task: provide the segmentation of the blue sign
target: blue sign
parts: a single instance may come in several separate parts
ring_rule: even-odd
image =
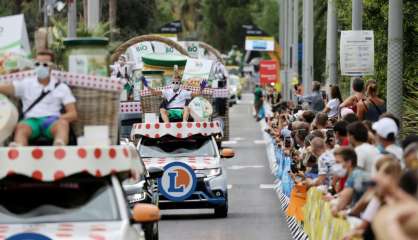
[[[164,172],[162,177],[158,180],[159,190],[162,195],[168,199],[173,201],[180,202],[185,200],[191,196],[195,190],[197,182],[197,179],[194,170],[188,165],[182,162],[174,162],[167,164],[164,168]]]
[[[36,233],[19,233],[7,238],[6,240],[52,240],[52,239],[46,236]]]

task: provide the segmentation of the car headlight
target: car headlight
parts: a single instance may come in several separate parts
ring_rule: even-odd
[[[127,199],[130,204],[142,201],[145,199],[145,194],[143,191],[142,193],[138,193],[130,195],[127,196]]]
[[[197,174],[201,174],[207,176],[207,177],[216,176],[220,175],[222,171],[221,168],[213,168],[211,169],[196,169],[195,172]]]

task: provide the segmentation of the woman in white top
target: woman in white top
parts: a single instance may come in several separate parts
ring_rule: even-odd
[[[339,106],[342,102],[342,99],[340,91],[338,86],[334,85],[331,85],[330,93],[331,97],[331,100],[327,103],[325,108],[322,112],[327,113],[329,118],[338,118]]]

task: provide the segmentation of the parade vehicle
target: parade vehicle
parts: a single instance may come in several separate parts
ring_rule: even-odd
[[[210,76],[208,85],[210,89],[203,94],[214,107],[214,113],[223,123],[224,131],[223,140],[228,140],[229,136],[228,95],[228,91],[226,83],[216,80],[216,73],[223,69],[216,66],[223,66],[223,60],[221,54],[213,47],[203,42],[180,42],[156,35],[143,35],[132,38],[120,45],[114,52],[111,59],[115,66],[120,66],[119,61],[120,57],[124,56],[132,71],[127,75],[130,79],[126,83],[124,89],[130,89],[130,93],[124,94],[123,91],[120,106],[120,125],[119,132],[121,140],[126,138],[134,122],[142,122],[145,114],[158,112],[158,108],[162,100],[160,96],[154,96],[142,85],[141,78],[145,77],[153,88],[161,89],[166,87],[171,84],[174,64],[178,66],[181,76],[186,71],[187,65],[194,60],[205,60],[210,59],[214,63]],[[183,78],[183,84],[190,90],[199,86],[199,82],[195,78],[190,81]]]
[[[160,209],[184,209],[213,208],[214,212],[217,217],[226,217],[228,212],[228,194],[226,173],[222,166],[221,158],[231,158],[235,155],[231,149],[219,149],[215,138],[222,135],[222,129],[219,122],[215,121],[205,121],[203,122],[180,122],[164,123],[154,122],[138,123],[133,126],[131,137],[132,141],[136,144],[139,154],[147,169],[156,167],[164,169],[163,176],[158,180],[159,193],[159,205]]]
[[[146,239],[140,224],[146,224],[158,221],[160,217],[158,208],[150,204],[136,204],[132,210],[128,208],[122,182],[130,178],[139,178],[144,177],[145,169],[139,164],[140,160],[135,148],[127,146],[69,146],[67,147],[34,147],[0,148],[0,234],[2,239],[40,239],[44,240],[75,239],[88,239],[131,240]]]

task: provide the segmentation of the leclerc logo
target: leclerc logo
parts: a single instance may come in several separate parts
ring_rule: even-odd
[[[173,162],[164,166],[164,172],[163,176],[159,180],[159,189],[162,194],[168,199],[173,201],[180,202],[185,200],[192,195],[196,187],[197,180],[194,172],[192,168],[186,164],[181,162]]]
[[[6,240],[52,240],[52,239],[43,235],[35,233],[20,233],[15,235],[14,235],[10,237],[6,238]]]

